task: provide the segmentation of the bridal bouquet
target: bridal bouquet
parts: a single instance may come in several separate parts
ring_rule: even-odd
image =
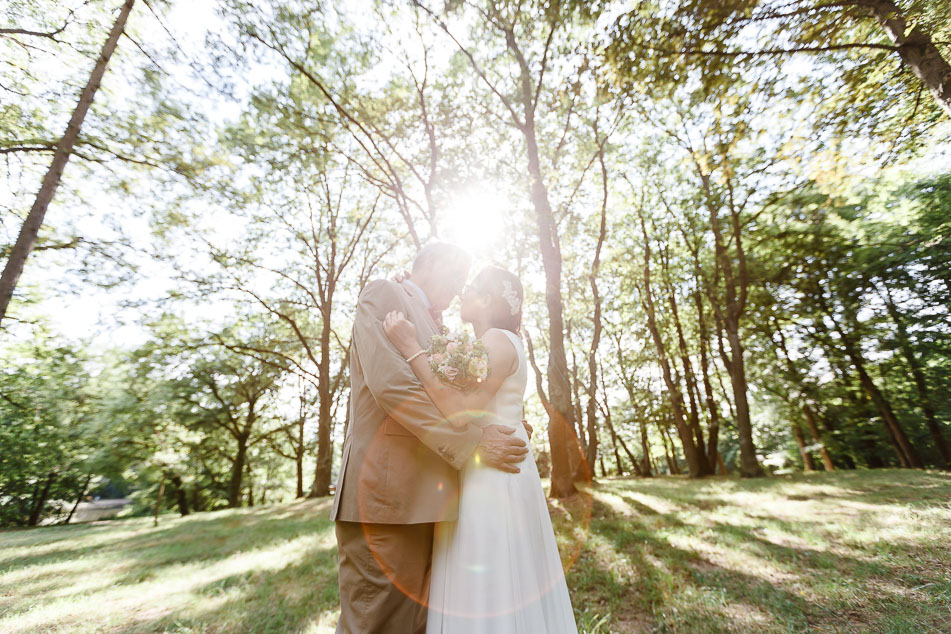
[[[427,352],[431,369],[442,382],[452,387],[462,390],[472,389],[488,376],[488,353],[483,343],[465,331],[459,332],[444,332],[433,336]]]

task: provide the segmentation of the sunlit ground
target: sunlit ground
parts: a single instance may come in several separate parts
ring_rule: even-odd
[[[568,577],[579,625],[586,632],[686,631],[948,632],[951,617],[951,475],[935,473],[884,471],[787,477],[756,481],[717,479],[694,482],[681,479],[607,480],[591,490],[591,496],[552,506],[565,561],[571,562]],[[332,632],[337,616],[336,562],[332,525],[327,519],[329,499],[197,515],[182,519],[166,515],[156,529],[149,518],[0,533],[0,632]]]

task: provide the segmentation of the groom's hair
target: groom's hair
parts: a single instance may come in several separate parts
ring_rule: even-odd
[[[467,270],[471,265],[472,258],[470,254],[457,245],[451,243],[439,241],[434,241],[426,244],[418,251],[412,266],[412,273],[414,274],[441,269],[454,271],[463,269]]]

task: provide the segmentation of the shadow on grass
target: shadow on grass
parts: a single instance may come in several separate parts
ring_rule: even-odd
[[[28,553],[0,560],[0,610],[9,614],[31,610],[35,602],[24,603],[23,598],[28,596],[77,601],[109,588],[130,587],[155,580],[174,582],[177,565],[193,575],[197,564],[199,579],[206,564],[211,575],[217,562],[231,558],[249,557],[248,571],[215,580],[196,591],[184,585],[180,591],[197,595],[184,603],[202,609],[225,603],[224,612],[205,624],[214,624],[230,613],[243,615],[234,625],[233,631],[245,631],[240,624],[245,620],[269,622],[263,615],[272,614],[271,620],[294,617],[305,623],[336,604],[336,551],[325,538],[332,525],[326,515],[330,503],[328,499],[279,506],[209,513],[181,518],[166,518],[159,527],[152,528],[150,520],[134,520],[97,526],[63,527],[17,534],[14,540],[0,538],[2,547],[28,548],[33,541],[35,554]],[[173,631],[178,627],[161,604],[162,597],[144,596],[142,604],[147,609],[128,616],[136,621],[125,631]],[[294,564],[271,571],[267,563],[259,568],[256,563],[273,549],[276,556],[286,556],[289,547]],[[300,545],[302,553],[293,552],[299,537],[307,540]],[[267,625],[255,631],[285,631]],[[247,596],[232,600],[246,589]],[[146,622],[161,623],[157,630]],[[248,611],[257,606],[259,615]],[[319,543],[310,546],[311,536]],[[108,540],[111,531],[117,538]]]
[[[887,556],[878,557],[880,545],[867,548],[841,539],[851,531],[867,529],[859,515],[848,526],[837,526],[827,517],[803,516],[789,520],[762,514],[727,495],[735,492],[767,494],[776,501],[826,500],[847,510],[851,504],[866,505],[862,513],[885,517],[903,509],[939,506],[949,499],[949,474],[894,471],[771,478],[752,482],[719,477],[696,482],[677,478],[649,480],[608,480],[597,487],[624,501],[634,513],[621,518],[612,506],[596,501],[590,529],[591,544],[568,575],[574,598],[590,611],[593,605],[612,614],[609,631],[859,631],[884,628],[890,631],[937,631],[951,613],[951,606],[941,572],[951,567],[932,563],[930,574],[909,576],[907,566],[923,550],[934,556],[934,548],[913,542],[889,545]],[[663,513],[634,497],[644,495],[680,505],[682,510]],[[729,524],[708,515],[697,521],[697,512],[723,510],[735,515]],[[810,548],[806,538],[835,541],[835,548]]]
[[[562,543],[580,552],[566,572],[579,622],[588,632],[847,631],[939,631],[951,613],[951,565],[944,549],[927,530],[950,532],[941,525],[951,492],[951,475],[936,473],[885,471],[810,475],[747,481],[724,477],[693,481],[684,478],[608,479],[576,499],[553,504],[552,516]],[[297,632],[331,617],[337,608],[336,558],[326,500],[212,513],[165,521],[156,529],[146,520],[0,534],[0,573],[0,597],[14,601],[14,609],[31,610],[22,597],[33,595],[32,603],[65,596],[79,602],[98,598],[89,578],[100,564],[109,567],[93,582],[130,588],[159,576],[164,596],[143,596],[142,610],[131,610],[114,632]],[[891,514],[892,525],[910,523],[908,533],[876,542],[868,523]],[[173,586],[178,565],[186,565],[192,576],[179,590]],[[21,582],[13,578],[26,567],[36,569]]]
[[[98,535],[108,536],[120,526],[111,522],[96,524],[93,532],[83,525],[32,530],[29,534],[54,546],[42,548],[42,553],[4,557],[0,549],[0,566],[8,570],[27,566],[44,565],[81,558],[91,554],[121,553],[134,564],[162,565],[195,560],[212,560],[230,555],[250,541],[257,547],[266,547],[268,542],[281,541],[313,532],[318,522],[325,528],[331,524],[324,514],[329,511],[329,499],[317,503],[298,503],[282,507],[279,511],[267,506],[254,508],[203,513],[183,517],[163,518],[158,527],[153,527],[151,519],[131,520],[141,525],[126,530],[130,536],[109,540],[105,543],[84,544],[85,539]],[[265,531],[270,537],[263,544],[256,535]],[[202,539],[193,539],[196,534],[202,535]],[[7,540],[0,539],[0,544],[6,545]]]
[[[195,606],[173,615],[162,615],[155,618],[138,617],[117,631],[126,633],[146,631],[179,632],[211,630],[221,632],[298,632],[317,622],[323,614],[336,610],[338,601],[336,548],[330,547],[311,547],[299,555],[299,562],[273,571],[250,570],[229,576],[204,585],[192,592],[202,597]]]

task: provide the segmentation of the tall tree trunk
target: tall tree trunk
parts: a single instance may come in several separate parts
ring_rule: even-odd
[[[183,481],[180,475],[174,472],[169,475],[169,479],[175,487],[176,499],[180,514],[182,517],[189,515],[191,511],[189,506]]]
[[[92,478],[92,473],[86,475],[87,476],[76,497],[76,500],[67,517],[63,523],[68,525],[73,517],[87,490]]]
[[[37,526],[40,520],[44,508],[48,499],[50,489],[56,477],[56,472],[50,472],[47,477],[43,487],[35,498],[33,507],[28,522],[28,526]]]
[[[616,463],[616,476],[624,475],[624,469],[619,450],[617,435],[615,430],[613,424],[608,423],[610,433],[612,441],[612,448]]]
[[[505,29],[507,45],[517,59],[520,68],[518,101],[524,113],[520,128],[524,139],[531,185],[530,196],[535,212],[536,225],[546,282],[546,301],[549,317],[549,339],[550,343],[548,373],[550,405],[549,438],[552,466],[550,495],[554,498],[567,498],[577,491],[572,475],[569,458],[570,444],[574,439],[569,374],[565,347],[563,305],[561,285],[563,264],[560,248],[558,228],[554,218],[542,170],[535,128],[535,103],[531,72],[511,29]]]
[[[815,414],[807,401],[807,393],[813,391],[808,388],[801,373],[792,360],[786,343],[786,339],[778,322],[774,318],[773,323],[773,330],[776,334],[778,339],[778,346],[776,350],[777,358],[781,354],[791,381],[800,393],[802,400],[801,409],[814,442],[820,445],[820,454],[826,471],[834,471],[834,466],[831,457],[817,425]]]
[[[642,450],[642,461],[639,475],[647,477],[652,477],[653,473],[653,467],[648,440],[646,421],[642,419],[639,422],[641,444]]]
[[[834,464],[830,454],[826,447],[819,430],[816,420],[816,415],[812,408],[809,404],[805,403],[802,406],[802,411],[809,430],[814,442],[820,444],[820,454],[824,467],[827,472],[831,472],[835,470]]]
[[[625,442],[622,436],[617,435],[617,439],[632,465],[633,471],[639,476],[643,476],[645,472],[638,466],[636,457]],[[647,473],[648,477],[651,473]]]
[[[700,285],[702,281],[697,269],[694,282],[698,285],[693,294],[693,298],[697,314],[697,321],[699,334],[701,375],[704,389],[704,395],[709,417],[709,427],[706,453],[709,462],[713,463],[718,455],[718,445],[720,422],[720,413],[713,392],[709,374],[709,365],[708,350],[709,336],[701,294]]]
[[[917,24],[910,32],[906,32],[907,23],[900,7],[892,0],[856,0],[857,5],[866,7],[883,28],[896,47],[903,63],[907,64],[921,81],[947,115],[951,117],[951,64],[942,56],[941,52],[932,40],[930,35],[922,30]]]
[[[746,477],[759,477],[763,475],[763,471],[756,458],[755,449],[752,438],[752,428],[748,398],[748,389],[745,370],[744,351],[739,338],[738,327],[731,328],[728,323],[726,330],[732,356],[731,360],[730,373],[737,416],[736,421],[740,448],[741,466],[741,476]]]
[[[908,468],[922,468],[922,464],[917,452],[912,445],[903,427],[894,412],[889,401],[867,372],[865,360],[853,336],[846,331],[832,312],[820,290],[817,296],[819,305],[832,322],[833,327],[839,336],[843,350],[857,372],[860,385],[865,393],[875,406],[883,420],[889,434],[890,439],[899,450],[899,456],[904,466]],[[850,324],[857,327],[857,321],[854,314],[848,313],[846,317]]]
[[[236,508],[240,506],[241,502],[242,483],[247,455],[247,438],[242,436],[237,438],[238,446],[237,451],[232,464],[232,470],[228,488],[228,508]]]
[[[735,267],[725,239],[720,220],[720,204],[715,198],[710,182],[710,176],[694,157],[706,202],[711,230],[714,241],[717,274],[723,277],[724,299],[722,307],[713,287],[708,289],[709,299],[726,333],[730,346],[730,358],[723,358],[731,379],[736,411],[735,421],[740,450],[740,469],[742,477],[761,477],[764,473],[758,462],[752,436],[752,428],[748,400],[748,387],[745,369],[744,352],[740,336],[740,320],[744,314],[748,295],[749,279],[742,234],[742,224],[731,194],[728,207],[730,224],[730,233],[736,256]]]
[[[599,362],[600,375],[604,405],[601,409],[603,416],[612,440],[612,446],[617,468],[617,475],[623,475],[623,463],[617,445],[622,444],[632,464],[632,471],[638,476],[642,475],[640,468],[634,456],[629,450],[617,433],[611,413],[610,408],[607,404],[607,389],[604,371]]]
[[[565,352],[563,306],[561,286],[562,261],[557,239],[558,234],[541,171],[533,123],[527,128],[525,136],[529,159],[529,171],[532,180],[531,197],[535,209],[538,235],[541,244],[542,260],[546,278],[546,300],[549,316],[549,331],[550,343],[548,373],[549,396],[551,405],[549,427],[549,440],[552,466],[550,495],[554,498],[564,498],[573,495],[576,491],[569,461],[569,444],[573,441],[571,410],[571,391],[568,378],[568,366]]]
[[[157,496],[155,506],[153,522],[153,526],[158,526],[158,520],[164,495],[166,478],[166,473],[163,471]]]
[[[609,408],[605,402],[605,404],[602,411],[612,442],[612,447],[616,463],[616,475],[623,475],[623,465],[618,447],[618,437]],[[601,371],[602,385],[604,392],[605,401],[607,398],[606,387],[604,384],[604,374],[603,367]],[[638,467],[635,462],[633,468],[634,471],[639,471]]]
[[[48,207],[59,185],[65,167],[71,156],[85,117],[93,101],[111,57],[124,28],[135,0],[126,0],[122,7],[83,90],[63,136],[57,145],[52,162],[43,180],[36,198],[26,218],[0,278],[0,324],[4,318],[18,280],[36,240]]]
[[[939,453],[943,469],[951,469],[951,453],[943,436],[940,424],[937,419],[929,387],[924,374],[923,366],[913,348],[903,317],[895,304],[889,288],[883,284],[885,292],[881,294],[889,314],[896,327],[896,331],[899,347],[911,371],[919,398],[919,405],[923,413],[932,438]]]
[[[793,421],[791,426],[803,463],[805,472],[811,472],[815,471],[815,467],[811,453],[808,450],[804,435],[798,421]]]
[[[330,373],[330,347],[332,332],[331,311],[332,305],[327,301],[322,312],[322,322],[320,339],[321,345],[318,374],[318,435],[317,458],[315,470],[315,478],[308,496],[310,498],[328,496],[331,482],[332,468],[331,418],[332,410],[331,380]],[[328,291],[331,297],[334,290],[331,286]]]
[[[578,366],[574,349],[573,348],[571,353],[572,359],[571,363],[572,379],[571,383],[573,396],[572,405],[573,416],[576,423],[575,434],[579,441],[580,451],[573,451],[569,453],[571,460],[572,470],[576,482],[582,482],[593,478],[595,463],[587,461],[588,445],[587,436],[584,425],[584,418],[582,414],[580,391],[581,382],[578,377]],[[569,319],[566,334],[567,341],[571,341],[571,322]]]
[[[607,170],[604,157],[604,142],[598,141],[598,158],[601,169],[602,195],[599,235],[588,278],[594,310],[592,321],[593,331],[588,360],[589,380],[587,399],[587,434],[588,438],[587,461],[591,465],[598,455],[598,439],[596,413],[597,372],[598,368],[597,360],[602,332],[602,303],[597,281],[599,272],[601,253],[606,236],[608,197],[609,192]],[[595,138],[598,139],[597,113],[594,128]]]
[[[698,405],[695,396],[697,389],[695,374],[690,360],[686,342],[679,316],[679,312],[672,285],[667,282],[668,302],[678,339],[681,364],[683,368],[689,407],[688,424],[696,439],[698,456],[701,462],[701,475],[710,475],[714,473],[715,465],[708,457],[701,427]]]
[[[642,298],[642,305],[646,313],[647,323],[657,354],[657,360],[662,370],[663,379],[668,391],[675,425],[682,443],[690,477],[700,477],[703,473],[700,454],[690,429],[685,421],[683,396],[678,382],[674,380],[666,349],[655,318],[655,309],[651,284],[651,256],[650,241],[642,211],[637,208],[643,237],[644,260]]]
[[[295,457],[296,481],[296,485],[295,498],[298,499],[303,498],[305,494],[303,486],[303,463],[304,453],[298,452]]]
[[[254,484],[252,475],[250,467],[250,463],[246,463],[246,467],[247,497],[247,505],[249,508],[254,507],[255,503],[254,494],[254,490],[253,486]]]
[[[922,464],[904,429],[894,413],[890,403],[867,372],[864,359],[857,349],[850,342],[846,342],[846,351],[858,374],[861,386],[880,414],[894,443],[899,447],[904,458],[905,466],[912,468],[922,468]]]
[[[724,475],[728,475],[729,471],[724,462],[721,454],[718,451],[716,455],[718,465],[720,472],[720,474]]]
[[[664,446],[665,456],[668,465],[669,471],[671,475],[677,475],[681,474],[681,470],[677,462],[676,450],[672,439],[666,426],[659,426]],[[668,442],[670,450],[668,453]]]

